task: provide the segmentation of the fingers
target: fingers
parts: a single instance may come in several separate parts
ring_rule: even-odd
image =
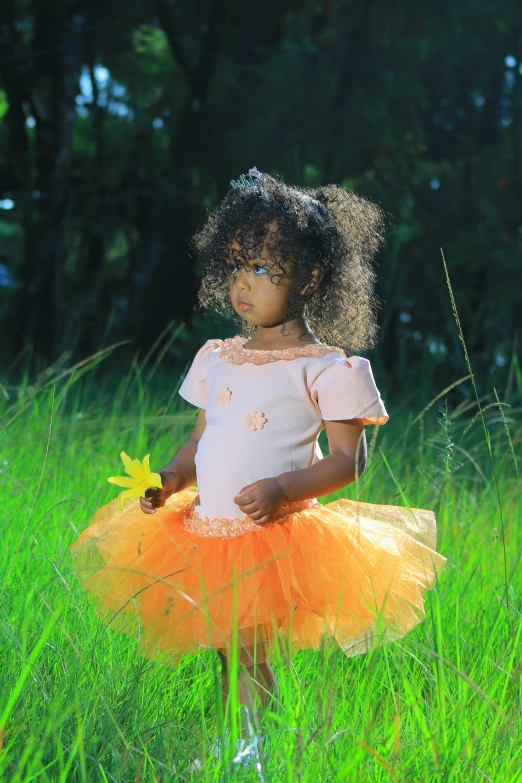
[[[175,488],[171,486],[168,486],[162,489],[156,488],[150,488],[145,491],[145,496],[139,498],[142,511],[149,514],[154,513],[157,508],[165,506],[167,499],[171,497],[172,494],[174,494]]]
[[[259,502],[259,500],[253,493],[252,495],[238,496],[234,497],[234,502],[241,507],[247,507]]]
[[[155,514],[155,508],[152,504],[151,500],[143,497],[139,498],[141,509],[145,514]]]
[[[245,506],[241,505],[239,506],[242,512],[246,514],[254,521],[259,524],[264,523],[270,520],[270,514],[264,510],[259,508],[259,506],[254,502]]]
[[[249,484],[251,485],[247,485],[240,490],[233,499],[235,503],[239,505],[252,502],[256,497],[254,484]]]
[[[269,514],[263,514],[263,512],[258,512],[262,516],[251,517],[256,524],[261,525],[265,524],[271,521],[271,518]]]
[[[165,505],[165,498],[164,494],[156,490],[148,489],[145,493],[145,497],[141,497],[139,498],[142,511],[148,514],[154,514],[156,509]]]
[[[242,489],[242,494],[238,493],[234,498],[234,501],[243,513],[248,515],[253,520],[256,522],[268,521],[269,517],[266,512],[260,508],[260,501],[255,490],[248,491],[252,485],[248,485]]]
[[[242,503],[237,504],[242,512],[252,517],[252,514],[258,512],[259,508],[258,501],[253,501],[249,503]]]

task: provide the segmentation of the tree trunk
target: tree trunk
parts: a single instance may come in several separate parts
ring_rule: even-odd
[[[81,34],[83,17],[76,9],[76,3],[63,1],[56,4],[34,3],[35,31],[31,46],[34,72],[32,86],[28,87],[32,109],[36,121],[35,180],[33,187],[27,183],[19,183],[19,190],[37,189],[41,196],[34,202],[36,209],[27,215],[24,221],[26,240],[21,285],[16,294],[16,311],[19,315],[15,344],[18,349],[28,342],[34,344],[36,351],[51,361],[65,346],[62,338],[67,312],[63,275],[66,250],[66,223],[72,207],[69,188],[73,140],[76,121],[76,98],[81,65]]]

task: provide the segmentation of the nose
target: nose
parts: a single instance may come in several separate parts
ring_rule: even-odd
[[[250,284],[249,284],[246,272],[243,265],[236,276],[235,283],[240,289],[250,289]]]

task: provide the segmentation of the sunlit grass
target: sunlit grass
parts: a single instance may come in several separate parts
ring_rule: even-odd
[[[493,391],[481,402],[483,423],[474,398],[452,409],[445,394],[425,412],[414,408],[375,432],[370,444],[370,464],[360,481],[337,495],[373,502],[433,509],[438,516],[438,549],[448,560],[445,570],[426,600],[427,619],[402,640],[349,660],[337,649],[297,652],[290,667],[281,660],[274,663],[280,689],[280,711],[266,714],[260,728],[271,744],[260,749],[260,768],[231,764],[235,750],[216,762],[209,749],[223,727],[218,660],[212,652],[185,659],[175,671],[135,655],[135,642],[101,625],[71,570],[69,548],[99,506],[116,495],[104,478],[119,471],[119,450],[138,456],[150,452],[154,470],[169,460],[194,423],[193,413],[176,394],[179,383],[152,378],[136,362],[118,385],[111,388],[105,373],[112,361],[107,353],[69,373],[65,368],[51,368],[37,379],[0,387],[0,483],[2,544],[0,550],[0,781],[207,781],[230,780],[366,782],[394,781],[514,781],[522,779],[521,714],[522,504],[516,460],[520,453],[522,377],[514,357],[508,399],[497,400]],[[234,699],[226,719],[235,723],[240,716]],[[196,758],[202,763],[199,771],[190,766]]]

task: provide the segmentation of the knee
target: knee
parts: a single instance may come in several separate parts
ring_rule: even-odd
[[[266,669],[266,664],[257,664],[257,666],[249,666],[245,668],[249,676],[254,680],[265,686],[266,686],[267,682]]]

